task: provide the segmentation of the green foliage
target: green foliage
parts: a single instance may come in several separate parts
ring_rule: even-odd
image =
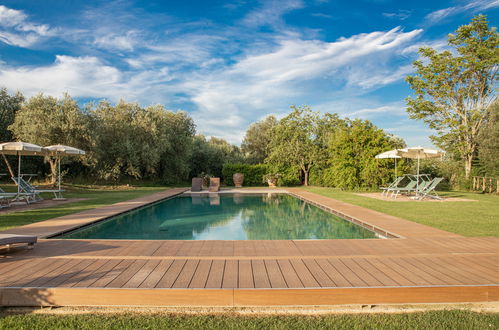
[[[394,139],[368,121],[359,119],[357,120],[345,120],[345,124],[336,129],[329,139],[328,154],[328,167],[323,169],[322,173],[315,173],[314,180],[322,181],[322,185],[349,189],[372,188],[391,182],[394,178],[394,159],[375,159],[376,155],[382,152],[399,147],[401,147],[400,142]],[[398,160],[398,173],[403,173],[406,168],[404,160]],[[322,178],[318,177],[322,174]]]
[[[265,162],[275,167],[283,175],[282,182],[288,182],[287,178],[293,182],[300,181],[299,172],[296,178],[293,174],[297,168],[303,172],[304,176],[304,184],[308,186],[308,178],[311,168],[319,163],[323,158],[325,146],[324,144],[329,128],[335,125],[337,121],[337,116],[332,115],[320,117],[319,113],[313,111],[307,106],[299,107],[291,106],[293,111],[276,125],[272,131],[272,137],[268,149],[269,152]],[[287,173],[282,173],[282,169],[288,169]]]
[[[13,136],[11,132],[8,128],[10,125],[14,123],[16,113],[21,109],[21,105],[24,101],[23,95],[19,92],[12,96],[8,94],[6,88],[1,88],[0,91],[0,143],[4,142],[8,142],[13,140]]]
[[[239,148],[222,139],[212,137],[208,140],[202,135],[198,135],[194,137],[192,148],[192,153],[190,161],[191,166],[190,173],[190,177],[196,177],[203,173],[212,175],[216,177],[223,177],[222,169],[225,164],[236,163],[241,163],[244,159]]]
[[[496,100],[496,96],[494,86],[497,80],[497,70],[499,66],[499,53],[497,49],[499,45],[499,38],[495,28],[489,28],[485,15],[478,15],[472,19],[470,24],[459,27],[454,35],[449,35],[448,41],[450,46],[456,47],[457,56],[449,51],[439,53],[430,47],[421,48],[419,52],[423,59],[413,62],[417,74],[407,77],[407,81],[417,96],[407,98],[408,112],[411,118],[422,120],[438,133],[432,138],[438,146],[450,153],[457,153],[464,162],[465,176],[469,177],[477,150],[479,135],[489,118],[491,111],[490,105]]]
[[[17,139],[23,141],[45,146],[56,144],[68,145],[85,150],[89,150],[92,139],[89,128],[90,123],[89,116],[81,111],[77,104],[68,94],[64,94],[62,99],[59,100],[53,97],[40,94],[32,97],[22,105],[19,111],[17,111],[14,122],[8,127]],[[55,159],[51,157],[47,157],[51,170],[52,182],[55,182],[57,168]]]
[[[166,110],[160,105],[142,108],[138,104],[121,101],[115,106],[103,100],[91,112],[93,119],[96,139],[94,151],[98,176],[104,179],[117,181],[125,175],[139,179],[143,178],[160,177],[166,182],[172,183],[187,179],[191,140],[194,133],[194,125],[191,118],[186,114],[182,112],[173,113]]]
[[[490,176],[499,177],[499,103],[497,100],[492,106],[491,115],[480,134],[478,138],[478,174],[482,176]]]
[[[243,141],[241,145],[241,149],[248,162],[255,164],[263,162],[268,155],[268,150],[267,148],[271,140],[271,135],[273,128],[277,125],[278,121],[274,116],[271,115],[262,120],[252,124],[247,130]]]
[[[222,171],[222,175],[224,183],[228,186],[234,186],[233,178],[233,174],[238,173],[244,174],[244,181],[243,186],[262,186],[262,178],[268,171],[268,166],[264,164],[258,164],[254,165],[246,164],[224,164]]]

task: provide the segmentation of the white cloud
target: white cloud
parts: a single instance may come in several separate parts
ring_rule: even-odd
[[[396,12],[386,12],[382,13],[383,16],[389,18],[401,20],[404,20],[410,17],[412,12],[409,10],[405,10],[401,9]]]
[[[124,51],[133,51],[135,46],[139,43],[138,38],[140,34],[137,30],[131,30],[121,35],[113,33],[109,33],[96,37],[94,43],[97,46],[104,49]]]
[[[56,34],[56,30],[51,28],[45,24],[38,24],[28,21],[28,16],[23,11],[7,8],[6,6],[0,5],[0,41],[10,45],[22,47],[29,47],[37,43],[44,37],[49,37]]]
[[[263,5],[255,10],[246,15],[242,21],[243,24],[249,26],[253,27],[268,26],[279,27],[284,24],[282,18],[283,15],[290,11],[302,8],[304,5],[302,1],[298,0],[268,0],[263,2]]]
[[[313,82],[320,80],[332,86],[338,82],[342,85],[336,94],[340,94],[350,87],[358,93],[359,87],[365,90],[381,87],[403,78],[406,73],[410,72],[410,66],[403,66],[390,70],[386,64],[387,60],[407,47],[407,43],[420,34],[420,30],[404,32],[396,28],[389,31],[368,33],[340,39],[330,43],[317,40],[287,39],[278,40],[277,45],[263,53],[244,57],[231,66],[204,76],[200,75],[193,76],[190,81],[186,81],[183,87],[190,91],[191,99],[197,106],[194,116],[199,128],[209,134],[225,136],[227,131],[239,131],[238,136],[242,136],[247,125],[260,116],[271,111],[278,113],[289,111],[289,106],[300,100],[316,104]],[[354,76],[347,67],[358,67],[357,72],[364,72],[363,76]],[[385,58],[381,63],[379,58]]]
[[[448,17],[463,13],[464,12],[470,11],[473,13],[492,8],[499,7],[499,0],[475,0],[459,6],[455,6],[441,9],[430,13],[426,15],[425,20],[430,24],[434,24],[438,23]]]

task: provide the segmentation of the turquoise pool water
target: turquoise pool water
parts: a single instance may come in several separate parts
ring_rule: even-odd
[[[374,233],[294,197],[284,194],[218,194],[214,195],[190,196],[183,195],[159,202],[62,235],[55,238],[82,239],[133,239],[156,240],[276,240],[299,239],[325,239],[376,238]]]

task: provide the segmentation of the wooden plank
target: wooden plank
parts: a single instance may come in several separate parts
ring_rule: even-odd
[[[54,280],[66,271],[70,270],[79,263],[82,261],[80,260],[74,260],[65,260],[65,263],[49,272],[32,280],[32,281],[28,282],[23,285],[25,287],[44,287],[47,282]]]
[[[130,264],[115,278],[108,284],[107,283],[106,287],[113,288],[119,288],[123,286],[143,267],[146,262],[146,260],[135,260]]]
[[[139,286],[139,288],[154,288],[158,284],[161,279],[171,266],[173,262],[173,260],[162,260],[146,278]]]
[[[149,260],[121,287],[126,288],[138,288],[143,281],[150,275],[159,264],[161,260]]]
[[[91,287],[105,287],[109,284],[117,277],[127,269],[133,262],[133,260],[123,260],[120,262],[101,277],[96,281],[89,286]]]
[[[46,287],[56,287],[60,286],[67,281],[72,278],[75,277],[79,274],[85,269],[93,263],[95,262],[95,260],[87,259],[86,260],[82,260],[75,266],[70,269],[70,271],[65,272],[56,278],[46,283],[45,284]]]
[[[280,268],[276,260],[266,260],[264,261],[267,272],[271,287],[274,288],[287,288],[287,286]]]
[[[365,282],[356,274],[339,259],[335,258],[331,258],[327,260],[342,276],[343,278],[347,279],[351,286],[356,287],[362,287],[367,286],[367,283]]]
[[[297,275],[300,279],[301,282],[303,283],[304,287],[320,287],[319,283],[318,283],[314,277],[310,272],[301,259],[292,259],[290,261]]]
[[[313,275],[315,279],[319,284],[322,287],[335,287],[336,285],[331,279],[317,263],[315,259],[303,259],[304,262],[308,269]]]
[[[212,261],[213,260],[200,260],[197,268],[195,272],[189,285],[189,288],[204,288],[206,284],[211,267]]]
[[[71,287],[76,285],[81,282],[83,282],[81,286],[85,286],[85,282],[95,281],[99,277],[103,274],[97,275],[94,273],[100,268],[110,261],[103,259],[100,260],[95,260],[79,274],[68,279],[63,282],[58,286],[63,287]],[[113,262],[118,262],[117,260]]]
[[[178,277],[183,268],[187,261],[186,259],[175,259],[172,264],[155,287],[158,288],[168,288],[172,287],[172,286]]]
[[[277,262],[278,263],[287,286],[287,287],[292,288],[304,288],[303,284],[298,276],[295,271],[289,260],[284,259],[284,260],[279,259]]]
[[[325,259],[317,259],[316,262],[332,281],[333,283],[334,284],[330,286],[343,287],[350,287],[351,283],[339,272]]]
[[[222,284],[224,270],[225,264],[225,260],[213,260],[208,278],[206,282],[206,288],[221,288]]]
[[[270,288],[271,286],[267,273],[267,272],[264,261],[262,260],[255,259],[251,260],[252,265],[253,277],[256,289],[257,288]]]
[[[237,288],[238,286],[238,261],[236,260],[226,260],[223,277],[222,282],[222,288]]]
[[[239,265],[238,274],[238,287],[241,288],[254,288],[254,284],[253,273],[251,262],[250,260],[239,260],[238,267]]]
[[[381,258],[369,258],[371,259],[366,259],[366,261],[375,267],[380,270],[396,283],[397,285],[404,286],[414,286],[414,283],[409,280],[401,274],[394,269],[385,264],[381,263],[379,259]]]
[[[175,281],[172,287],[175,288],[188,288],[190,283],[197,268],[199,263],[199,260],[187,260],[184,267]]]

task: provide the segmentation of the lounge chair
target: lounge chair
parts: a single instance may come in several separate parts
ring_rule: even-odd
[[[439,178],[435,178],[431,181],[424,187],[418,190],[417,199],[423,199],[427,197],[441,200],[442,198],[438,196],[438,195],[435,190],[436,186],[444,179],[441,177]]]
[[[7,246],[9,249],[11,245],[16,244],[28,244],[29,249],[30,248],[34,247],[33,246],[37,241],[37,236],[20,235],[8,234],[0,234],[0,247],[3,246]]]
[[[195,177],[197,178],[192,178],[191,192],[198,192],[202,191],[203,178],[199,178]]]
[[[63,199],[62,192],[65,190],[59,189],[39,189],[27,182],[21,177],[12,177],[12,179],[19,187],[21,192],[26,195],[30,196],[30,200],[34,202],[44,200],[40,195],[42,193],[53,193],[56,199]]]
[[[209,192],[218,192],[220,189],[220,178],[210,178],[210,181]]]
[[[403,187],[398,187],[388,188],[387,191],[387,195],[389,191],[390,193],[391,191],[391,197],[393,198],[397,198],[398,195],[402,193],[408,193],[412,192],[416,190],[417,182],[418,181],[412,180],[405,186]]]
[[[398,177],[387,187],[380,187],[379,189],[383,190],[382,193],[383,197],[388,191],[388,189],[397,187],[404,178],[404,176],[400,176],[402,177]]]
[[[16,193],[8,193],[3,190],[0,187],[0,209],[2,208],[9,207],[12,199],[18,196],[18,194]]]

